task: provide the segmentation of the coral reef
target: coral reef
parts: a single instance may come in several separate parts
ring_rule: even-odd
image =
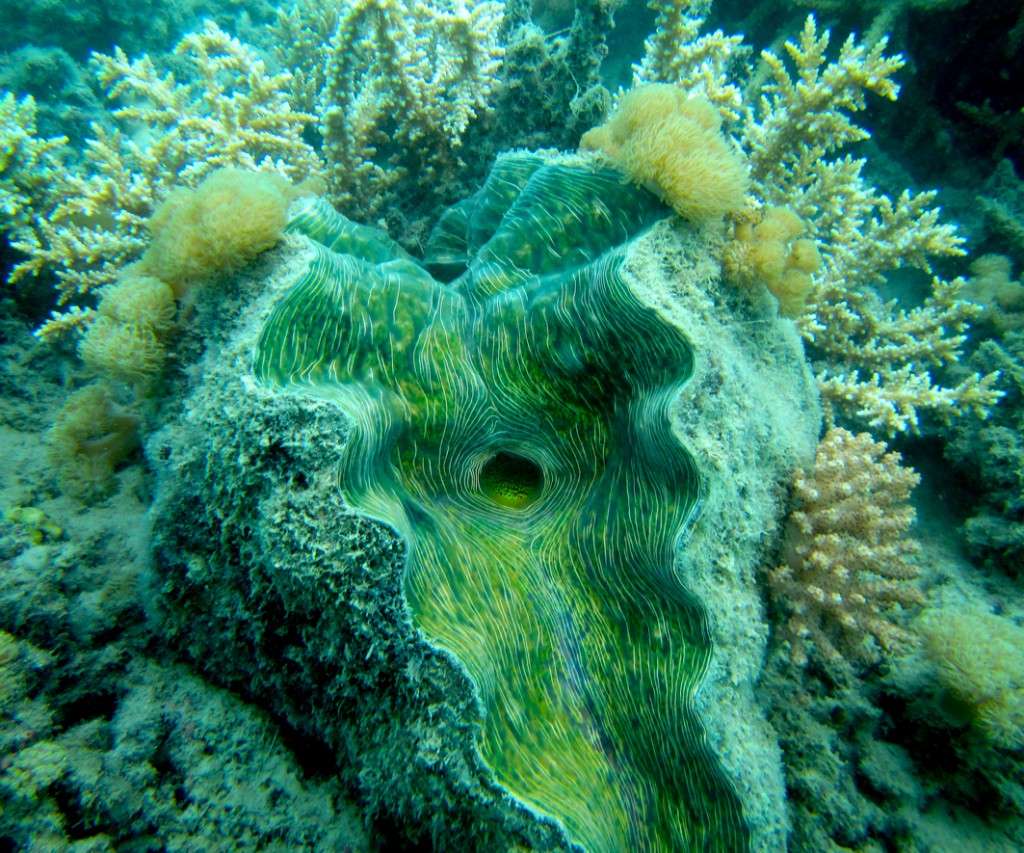
[[[51,666],[49,655],[0,633],[5,707],[0,712],[0,734],[8,747],[0,777],[0,830],[5,838],[24,848],[72,849],[107,850],[129,838],[173,850],[215,849],[228,837],[270,849],[354,849],[362,834],[354,817],[332,803],[331,785],[306,781],[294,758],[264,716],[223,691],[214,691],[180,666],[163,666],[148,660],[128,665],[120,684],[116,709],[109,721],[100,717],[60,730],[41,685]]]
[[[892,77],[903,64],[902,56],[885,56],[885,38],[869,48],[848,37],[835,61],[828,61],[829,31],[819,34],[813,17],[808,18],[798,40],[785,43],[794,71],[779,56],[767,50],[762,56],[764,71],[752,78],[762,95],[740,132],[740,141],[749,156],[755,193],[764,203],[791,207],[807,224],[824,258],[799,327],[808,341],[826,406],[854,416],[882,434],[919,430],[924,412],[946,421],[970,411],[983,416],[999,398],[994,375],[969,374],[951,388],[933,380],[931,371],[957,365],[969,321],[977,315],[978,308],[967,299],[965,279],[945,280],[934,274],[931,258],[963,255],[962,243],[953,226],[940,222],[934,192],[904,193],[895,201],[877,191],[861,175],[866,161],[847,155],[831,161],[827,156],[870,135],[849,116],[864,108],[867,91],[893,100],[899,91]],[[909,308],[883,302],[874,288],[888,273],[908,266],[931,276],[931,294],[919,305]]]
[[[11,245],[28,256],[13,269],[11,281],[47,270],[55,273],[62,305],[116,279],[123,267],[139,257],[146,245],[145,223],[175,187],[197,185],[208,173],[223,167],[270,170],[300,181],[322,172],[320,158],[302,138],[303,128],[316,117],[292,110],[287,99],[292,77],[289,73],[269,74],[263,61],[249,48],[208,21],[204,30],[184,37],[174,51],[190,68],[196,79],[180,84],[170,72],[162,75],[148,55],[131,62],[120,48],[112,56],[94,55],[95,74],[111,99],[121,103],[113,110],[114,130],[97,124],[79,163],[68,169],[43,156],[34,171],[45,188],[31,197],[31,222]],[[130,131],[139,123],[149,128],[146,136],[138,138]],[[66,327],[58,314],[52,330]]]
[[[166,358],[166,351],[161,339],[173,326],[177,311],[173,292],[167,284],[154,277],[126,275],[115,283],[100,289],[101,298],[95,317],[87,324],[77,352],[85,365],[100,375],[113,381],[143,386],[162,369]]]
[[[764,680],[765,699],[772,705],[770,718],[785,754],[788,804],[794,827],[787,849],[803,851],[875,851],[892,844],[907,849],[925,849],[929,835],[924,820],[918,817],[928,808],[928,789],[909,753],[888,728],[884,704],[885,694],[876,683],[854,676],[845,660],[831,662],[825,667],[795,667],[788,655],[779,654],[767,665]]]
[[[599,0],[573,0],[572,7],[549,4],[544,8],[527,0],[512,0],[505,4],[502,34],[505,45],[501,84],[495,95],[494,127],[497,131],[491,144],[504,148],[553,146],[569,150],[577,144],[580,134],[603,118],[610,102],[603,64],[610,52],[609,42],[615,27],[615,6]]]
[[[768,576],[769,589],[778,604],[791,612],[780,630],[780,639],[789,645],[794,662],[803,666],[812,652],[832,662],[842,656],[855,661],[874,661],[880,651],[910,638],[893,616],[893,611],[924,604],[924,596],[912,582],[920,572],[913,560],[919,546],[907,533],[916,516],[907,499],[920,478],[912,469],[901,467],[898,453],[885,453],[885,445],[864,434],[856,435],[835,427],[821,441],[812,472],[798,471],[794,485],[796,506],[788,521],[787,564],[773,569]]]
[[[460,6],[438,2],[395,4],[353,3],[330,8],[311,0],[300,0],[279,12],[267,43],[284,67],[294,70],[292,104],[307,112],[331,113],[331,127],[320,128],[336,140],[324,148],[338,180],[331,195],[341,195],[343,209],[352,216],[366,216],[372,208],[374,222],[382,221],[407,244],[424,244],[439,209],[478,190],[497,153],[517,148],[576,148],[581,133],[603,119],[611,100],[601,74],[617,9],[603,0],[578,0],[569,6],[542,6],[525,0]],[[329,80],[325,72],[336,41],[349,47],[331,66],[332,71],[356,76],[353,91]],[[375,21],[378,28],[354,45],[352,40]],[[345,163],[362,175],[353,188]],[[449,130],[447,111],[461,118]],[[414,93],[431,101],[406,103]],[[426,47],[409,50],[411,41]],[[444,48],[435,57],[434,43]],[[370,85],[382,90],[371,96]],[[384,109],[383,103],[404,105]]]
[[[842,660],[797,668],[785,653],[776,654],[765,670],[765,697],[772,705],[771,717],[786,757],[789,806],[794,821],[789,850],[872,851],[891,846],[906,850],[948,849],[1012,851],[1024,841],[1024,825],[1021,821],[1024,779],[1018,754],[994,747],[991,740],[969,723],[969,711],[940,683],[936,665],[924,650],[888,659],[885,665],[867,673],[854,671],[854,665]]]
[[[35,100],[35,126],[40,137],[66,136],[69,143],[66,154],[79,150],[84,139],[88,138],[90,123],[104,120],[105,112],[100,99],[88,84],[86,71],[63,50],[57,47],[25,46],[6,54],[0,53],[0,91],[16,93],[19,99],[30,96]]]
[[[58,540],[63,534],[63,529],[40,509],[36,507],[15,506],[8,509],[4,514],[5,520],[26,531],[29,539],[34,544],[41,544],[46,541]]]
[[[327,60],[318,110],[334,200],[362,215],[398,217],[415,209],[419,218],[403,224],[404,237],[419,240],[426,201],[450,193],[469,147],[463,143],[473,129],[475,168],[495,147],[483,128],[486,112],[497,103],[503,126],[531,126],[536,121],[509,121],[525,109],[510,102],[531,75],[537,77],[536,111],[551,113],[546,99],[573,68],[582,75],[568,108],[576,117],[608,101],[595,77],[604,47],[598,35],[600,10],[583,2],[567,36],[534,51],[524,10],[514,3],[506,26],[501,5],[393,7],[366,0],[333,14],[302,2],[279,16],[279,32],[296,36],[281,55],[299,63],[294,74],[269,75],[251,50],[213,26],[185,38],[176,50],[192,62],[197,80],[185,85],[159,75],[149,58],[130,63],[123,52],[95,59],[100,79],[111,95],[131,102],[113,113],[118,122],[142,121],[161,129],[145,147],[99,128],[79,174],[53,174],[56,197],[34,203],[33,236],[16,244],[31,256],[14,275],[50,268],[57,272],[64,303],[116,277],[117,269],[140,254],[142,222],[177,183],[192,186],[209,170],[223,165],[274,168],[295,179],[322,172],[320,161],[300,135],[315,117],[288,104],[289,96],[308,106],[321,60]],[[932,277],[932,294],[920,305],[883,303],[875,288],[893,269],[916,268],[932,276],[932,259],[962,253],[954,228],[939,222],[933,193],[905,194],[895,201],[873,189],[860,175],[865,161],[829,155],[870,135],[850,117],[864,107],[867,91],[894,99],[901,56],[886,56],[884,38],[870,48],[848,39],[833,62],[826,58],[830,40],[809,16],[798,41],[786,43],[790,62],[765,51],[745,104],[736,80],[744,54],[736,37],[700,33],[708,4],[655,3],[656,28],[633,75],[639,85],[665,80],[684,89],[692,105],[709,102],[731,123],[749,159],[755,194],[760,204],[790,206],[804,220],[824,259],[799,322],[809,343],[829,414],[853,415],[881,434],[920,430],[924,414],[946,421],[967,412],[983,415],[998,398],[993,375],[961,374],[959,384],[949,385],[968,323],[978,311],[965,297],[965,282]],[[719,135],[711,111],[691,106],[689,115],[654,123],[665,139],[643,146],[612,145],[628,155],[627,171],[663,190],[685,214],[707,219],[739,206],[743,171]],[[701,181],[690,181],[672,151],[681,132],[687,145],[704,140],[687,163],[700,165]],[[58,314],[44,335],[81,325],[79,316]],[[554,118],[537,132],[555,139]],[[515,61],[503,71],[501,60],[507,46]],[[333,27],[331,48],[317,43]],[[701,187],[713,208],[699,205]],[[402,186],[412,194],[399,204]],[[691,133],[704,122],[709,133]],[[590,64],[580,57],[589,44]]]
[[[805,312],[796,319],[808,344],[829,419],[854,417],[882,436],[923,429],[928,419],[947,422],[967,413],[983,416],[999,398],[994,376],[966,373],[957,367],[969,322],[978,315],[962,277],[949,281],[935,274],[934,260],[963,255],[962,242],[953,226],[940,221],[934,192],[905,193],[893,200],[869,184],[862,175],[866,160],[832,154],[871,137],[851,116],[865,108],[868,92],[894,100],[899,90],[893,78],[904,62],[902,55],[886,56],[886,38],[860,45],[850,35],[834,60],[829,59],[830,32],[819,32],[813,15],[807,18],[798,40],[785,42],[786,58],[765,50],[742,95],[735,68],[743,53],[738,40],[720,32],[700,35],[709,3],[655,3],[657,30],[646,42],[645,57],[635,70],[636,82],[677,82],[688,94],[711,101],[732,128],[749,161],[753,201],[758,205],[791,208],[805,224],[823,259],[807,295]],[[920,303],[906,305],[881,299],[878,288],[893,272],[913,268],[931,278],[931,294]],[[794,308],[800,297],[790,296]],[[756,211],[743,218],[757,219]]]
[[[997,251],[1010,255],[1018,266],[1024,264],[1024,184],[1017,175],[1013,162],[1003,159],[997,165],[977,197],[977,203],[985,216],[986,234],[989,243],[994,244]]]
[[[922,30],[917,8],[946,15],[960,0],[824,1],[834,38],[811,16],[788,42],[805,3],[704,1],[359,0],[278,8],[239,0],[165,53],[192,2],[188,1],[129,31],[141,9],[54,8],[59,48],[24,47],[0,62],[0,221],[15,288],[0,312],[21,311],[55,280],[56,292],[25,315],[47,342],[3,379],[5,403],[73,392],[63,408],[4,420],[1,438],[35,450],[41,466],[5,495],[0,596],[0,843],[29,848],[213,847],[221,837],[284,848],[366,846],[336,804],[358,790],[370,824],[397,842],[455,849],[993,849],[1022,846],[1020,570],[1024,553],[1021,288],[1010,261],[988,254],[967,265],[964,237],[942,217],[932,185],[965,222],[972,250],[1022,256],[1020,184],[1005,160],[980,197],[945,186],[990,170],[924,99],[950,76],[908,80],[902,103],[927,123],[868,108],[897,96],[897,72],[943,54],[956,21],[1020,21],[988,46],[1001,58],[980,63],[961,45],[951,94],[996,157],[1018,153],[1019,93],[966,95],[987,72],[1014,81],[1024,14],[974,6]],[[967,477],[917,496],[918,506],[954,523],[921,525],[927,560],[916,561],[909,495],[917,476],[876,440],[900,435],[900,446],[926,476],[938,445]],[[949,602],[952,558],[933,547],[962,527],[979,590],[966,606]],[[427,255],[421,263],[378,231],[337,217],[321,199],[285,207],[314,186]],[[121,524],[139,538],[130,569],[102,549]],[[923,652],[912,651],[902,611],[925,605]],[[580,157],[494,153],[509,146],[573,148],[585,129]],[[155,493],[156,577],[149,574],[145,505]],[[161,653],[178,652],[236,696],[218,692]],[[18,37],[36,39],[43,2],[27,4]],[[110,111],[83,84],[85,44]],[[760,59],[724,27],[739,14]],[[830,428],[811,467],[820,424],[815,379]],[[872,24],[863,38],[845,37],[854,21]]]
[[[138,262],[127,267],[115,283],[100,288],[100,300],[97,310],[72,312],[50,320],[39,333],[47,336],[73,328],[84,330],[77,351],[86,367],[108,381],[132,385],[137,394],[144,394],[163,369],[167,356],[167,341],[179,315],[178,301],[196,302],[195,287],[218,275],[236,270],[279,241],[286,224],[286,205],[300,191],[277,173],[219,169],[209,174],[195,189],[178,188],[158,208],[146,225],[153,238]],[[56,441],[54,446],[67,449],[68,441]],[[76,478],[61,477],[61,482],[78,483]],[[83,454],[79,448],[69,454],[76,459]],[[67,457],[64,449],[56,456]],[[72,484],[72,491],[82,491]]]
[[[131,656],[123,637],[90,651],[84,635],[72,654],[66,625],[33,607],[20,607],[22,618],[45,619],[49,630],[60,629],[43,649],[0,630],[0,741],[4,756],[0,772],[0,836],[20,849],[110,849],[130,838],[170,850],[211,849],[225,838],[255,839],[283,850],[311,844],[326,849],[366,849],[354,815],[335,803],[330,784],[309,782],[267,718],[225,692],[212,689],[182,667]],[[119,601],[108,594],[94,603],[124,618],[121,629],[139,621],[123,606],[132,599],[122,591]],[[13,584],[7,584],[0,607],[5,626],[11,626]],[[28,566],[14,567],[19,578]],[[68,610],[56,611],[67,621]]]
[[[990,331],[993,337],[999,337],[1010,331],[1024,329],[1024,284],[1014,279],[1011,260],[1003,255],[987,254],[976,258],[970,265],[971,275],[970,282],[972,297],[982,308],[974,325],[978,336]]]

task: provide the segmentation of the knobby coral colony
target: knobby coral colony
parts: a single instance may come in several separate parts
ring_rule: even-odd
[[[448,284],[441,283],[379,233],[344,219],[322,202],[309,200],[288,225],[313,240],[314,259],[269,316],[257,346],[253,370],[263,384],[332,399],[355,423],[341,482],[351,504],[395,527],[409,543],[404,587],[416,625],[465,665],[485,709],[479,748],[500,781],[523,801],[562,820],[573,838],[592,851],[746,849],[747,833],[738,799],[705,746],[691,701],[712,649],[705,614],[673,574],[673,550],[699,495],[693,459],[669,431],[668,408],[692,370],[693,352],[680,331],[635,297],[621,271],[628,244],[670,210],[647,191],[622,181],[619,173],[546,162],[537,154],[500,157],[480,193],[446,213],[432,239],[427,263],[435,270],[464,270]]]

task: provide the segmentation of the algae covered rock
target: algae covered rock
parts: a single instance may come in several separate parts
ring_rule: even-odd
[[[224,683],[241,690],[325,748],[327,768],[346,777],[404,833],[455,849],[736,850],[777,845],[785,832],[778,755],[751,695],[765,635],[752,573],[780,513],[780,483],[813,452],[819,416],[793,329],[771,318],[751,322],[741,301],[722,294],[707,240],[674,221],[654,195],[580,159],[515,153],[500,157],[481,191],[443,216],[421,265],[378,234],[308,200],[291,208],[289,246],[268,260],[263,291],[214,340],[181,411],[147,446],[161,479],[155,514],[171,636]],[[722,761],[711,749],[694,698],[710,666],[715,676],[700,703]],[[745,712],[744,729],[727,723],[726,702]],[[738,659],[725,664],[713,658],[717,638]],[[758,764],[738,759],[754,748]]]

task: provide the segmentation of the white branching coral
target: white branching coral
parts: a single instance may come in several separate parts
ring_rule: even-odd
[[[72,305],[62,311],[52,311],[50,318],[33,332],[38,339],[50,342],[84,333],[96,318],[96,313],[94,309],[76,305]]]
[[[44,188],[46,180],[46,164],[55,162],[56,153],[68,140],[63,137],[40,139],[37,134],[35,100],[27,95],[17,99],[11,92],[4,92],[0,101],[0,227],[17,239],[26,238],[31,219],[32,198]]]
[[[96,124],[79,164],[66,170],[51,162],[39,167],[46,183],[33,196],[31,224],[12,245],[28,257],[13,270],[12,280],[50,268],[56,275],[61,305],[114,280],[124,265],[138,258],[146,244],[145,223],[156,207],[177,186],[195,186],[206,174],[224,166],[275,171],[296,181],[321,173],[321,159],[302,138],[303,129],[316,118],[292,109],[288,99],[292,78],[288,73],[270,74],[255,51],[207,21],[203,31],[184,36],[175,52],[188,61],[193,77],[181,83],[170,73],[161,75],[149,56],[132,61],[118,48],[113,56],[93,55],[97,78],[118,106],[112,111],[113,131]],[[44,330],[68,328],[58,313]]]
[[[885,453],[885,445],[864,432],[858,435],[836,428],[829,431],[819,445],[812,473],[797,470],[794,483],[795,509],[789,519],[787,563],[769,572],[768,582],[774,601],[790,614],[781,627],[782,639],[790,644],[793,661],[802,667],[812,652],[827,660],[872,661],[880,651],[909,638],[909,634],[893,620],[894,612],[924,603],[923,594],[913,582],[920,571],[914,561],[920,545],[907,533],[917,516],[908,497],[921,478],[911,469],[901,466],[899,453]]]
[[[898,96],[899,87],[890,77],[905,64],[900,55],[887,57],[884,52],[888,41],[883,40],[870,49],[856,43],[852,35],[843,44],[838,58],[830,63],[827,58],[830,36],[827,30],[819,36],[813,16],[808,16],[798,42],[786,41],[785,47],[797,75],[794,80],[783,59],[770,51],[763,52],[764,76],[755,78],[761,97],[743,135],[753,177],[767,189],[782,191],[803,189],[825,156],[849,143],[869,138],[871,133],[853,123],[848,114],[865,108],[865,94],[869,91],[892,100]]]
[[[291,104],[296,109],[308,112],[315,112],[325,85],[325,67],[331,40],[337,32],[339,20],[345,9],[341,4],[326,4],[321,0],[298,0],[287,7],[278,7],[275,11],[275,20],[271,27],[275,56],[282,67],[290,69],[292,74]]]
[[[98,78],[110,96],[123,104],[112,113],[117,120],[142,124],[168,148],[163,153],[175,156],[179,182],[192,185],[219,168],[274,169],[287,178],[300,180],[320,172],[323,164],[302,137],[303,129],[316,120],[314,115],[293,110],[288,98],[293,77],[288,71],[272,75],[255,50],[206,21],[203,31],[186,35],[175,48],[175,54],[187,58],[195,77],[182,85],[170,73],[161,78],[147,56],[131,63],[119,48],[113,57],[94,55]]]
[[[457,153],[470,120],[488,108],[490,96],[497,85],[503,50],[496,35],[504,13],[503,3],[491,1],[467,4],[466,0],[354,0],[341,18],[329,50],[321,112],[332,199],[345,210],[365,216],[375,214],[387,200],[387,191],[407,174],[411,164],[416,164],[418,181],[425,187],[459,164]]]
[[[932,268],[933,258],[963,255],[962,240],[952,225],[941,223],[933,192],[903,193],[895,201],[877,191],[861,176],[866,161],[848,156],[828,158],[843,146],[869,137],[849,116],[864,107],[867,91],[894,100],[899,90],[891,76],[903,66],[902,56],[885,56],[886,39],[869,48],[848,37],[835,60],[828,61],[829,32],[818,33],[813,17],[808,17],[798,41],[785,43],[789,64],[772,52],[763,53],[763,74],[755,79],[762,96],[743,127],[741,143],[749,156],[755,193],[764,203],[789,206],[805,221],[818,240],[824,261],[798,325],[810,344],[827,413],[831,419],[837,406],[883,434],[918,430],[922,412],[946,419],[971,411],[983,416],[1000,395],[994,386],[996,375],[969,375],[954,387],[943,387],[931,374],[957,362],[967,326],[980,309],[967,299],[964,280],[944,281]],[[908,308],[880,299],[874,288],[889,273],[910,266],[932,277],[931,295],[920,305]]]
[[[738,119],[741,114],[743,99],[742,91],[735,82],[732,66],[749,53],[749,48],[742,46],[742,36],[727,36],[720,30],[705,34],[700,33],[712,0],[651,0],[647,5],[656,11],[655,29],[645,42],[645,54],[642,62],[633,66],[633,87],[652,82],[670,83],[681,86],[688,95],[703,98],[715,104],[726,119]]]

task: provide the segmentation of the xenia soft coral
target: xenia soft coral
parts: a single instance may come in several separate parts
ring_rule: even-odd
[[[49,458],[63,492],[86,501],[98,500],[114,491],[114,473],[116,466],[138,446],[140,418],[117,404],[112,388],[103,382],[98,382],[73,392],[63,406],[47,438]]]
[[[233,169],[222,169],[212,173],[195,189],[181,188],[172,193],[156,211],[148,224],[152,240],[139,265],[139,269],[168,283],[180,298],[189,287],[222,272],[234,270],[252,260],[279,240],[286,222],[286,208],[298,191],[285,179],[275,172],[256,172]]]
[[[682,216],[697,223],[715,220],[742,207],[748,180],[744,162],[722,133],[720,114],[713,104],[700,98],[689,98],[681,88],[668,84],[643,84],[624,94],[616,111],[606,124],[588,131],[581,140],[581,150],[600,150],[633,180],[664,198]]]
[[[977,728],[996,745],[1008,749],[1024,749],[1024,630],[1008,618],[986,613],[961,613],[950,610],[936,611],[919,621],[918,625],[925,640],[925,649],[938,664],[940,679],[959,701],[967,704]]]
[[[170,286],[156,278],[129,274],[116,282],[103,288],[97,317],[89,326],[79,346],[79,354],[85,364],[102,376],[142,387],[162,369],[167,353],[161,338],[173,327],[177,310],[173,293]]]
[[[813,286],[812,274],[820,268],[821,258],[815,241],[801,236],[805,231],[805,224],[793,211],[783,207],[769,207],[761,211],[758,221],[742,220],[735,224],[734,239],[726,245],[723,258],[723,269],[728,279],[743,287],[765,286],[778,301],[781,313],[789,317],[798,316],[804,309],[805,301]]]

